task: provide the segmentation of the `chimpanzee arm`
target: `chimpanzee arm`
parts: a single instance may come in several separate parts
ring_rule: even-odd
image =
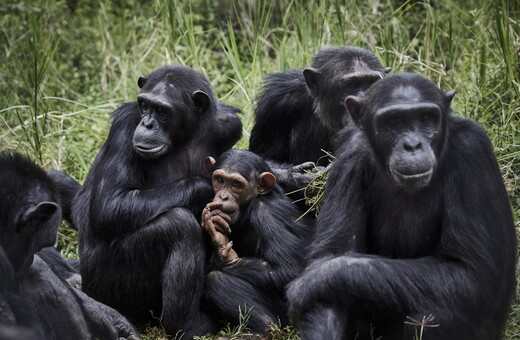
[[[339,138],[347,140],[347,148],[339,149],[335,165],[331,170],[326,185],[326,198],[315,226],[309,253],[307,259],[314,259],[331,255],[340,255],[346,250],[363,251],[365,246],[365,232],[364,228],[368,217],[363,213],[367,208],[363,193],[365,183],[371,179],[364,169],[371,168],[371,152],[367,148],[368,142],[356,127],[352,127],[342,131]],[[348,222],[349,228],[345,227]]]
[[[245,213],[249,216],[248,227],[254,230],[256,237],[255,256],[243,257],[236,263],[223,267],[222,271],[251,282],[258,286],[269,286],[282,287],[297,276],[303,269],[303,251],[308,231],[307,226],[303,223],[295,221],[299,216],[299,212],[281,192],[276,192],[277,196],[268,197],[262,196],[256,198]]]
[[[512,294],[516,246],[514,225],[507,196],[489,140],[480,129],[466,125],[467,133],[452,136],[443,170],[439,169],[441,176],[446,176],[443,189],[445,199],[442,217],[442,232],[435,255],[413,259],[396,259],[350,252],[338,257],[325,257],[316,261],[297,279],[290,284],[288,291],[291,315],[294,322],[317,302],[339,302],[348,306],[353,299],[369,304],[375,311],[379,308],[395,312],[404,316],[419,313],[423,315],[433,314],[444,319],[456,318],[460,315],[481,315],[481,306],[486,306],[485,314],[501,313],[486,308],[503,309]],[[345,207],[352,214],[358,210],[358,205],[349,205]],[[349,228],[357,228],[349,222]],[[347,192],[352,189],[347,186]]]
[[[200,177],[193,177],[179,180],[175,182],[151,188],[141,189],[134,189],[121,187],[103,188],[101,182],[98,191],[93,192],[91,204],[92,229],[94,233],[99,232],[106,237],[124,234],[140,228],[148,223],[163,213],[175,207],[186,207],[192,211],[195,216],[199,216],[204,204],[211,199],[212,189],[207,179]]]

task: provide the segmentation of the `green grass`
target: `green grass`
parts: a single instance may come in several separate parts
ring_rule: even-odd
[[[493,142],[518,226],[520,211],[520,70],[519,62],[520,40],[520,4],[512,0],[434,1],[379,0],[273,1],[203,0],[185,1],[177,0],[119,1],[58,0],[22,1],[6,0],[0,8],[0,126],[1,150],[15,150],[28,155],[46,168],[56,167],[83,181],[96,154],[106,137],[110,123],[109,113],[123,102],[134,100],[138,91],[137,80],[140,75],[149,73],[158,66],[171,63],[188,65],[206,75],[220,100],[243,109],[244,136],[236,146],[246,147],[252,123],[252,111],[264,74],[308,65],[312,56],[324,46],[353,45],[364,47],[376,53],[385,65],[393,67],[393,72],[415,72],[425,75],[445,90],[459,89],[452,106],[456,114],[473,119],[485,128]],[[60,247],[67,257],[77,256],[76,235],[65,227],[60,229]],[[520,301],[516,298],[505,334],[506,339],[520,338]],[[292,339],[290,335],[282,335],[281,339]]]

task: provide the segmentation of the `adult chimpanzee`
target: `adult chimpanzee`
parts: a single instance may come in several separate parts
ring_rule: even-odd
[[[206,162],[212,173],[212,181],[215,194],[214,201],[208,204],[202,215],[202,225],[212,237],[218,254],[213,270],[207,276],[206,296],[213,307],[217,309],[224,319],[237,322],[239,317],[239,309],[246,311],[250,310],[248,325],[254,331],[267,332],[269,323],[286,322],[286,305],[284,301],[284,289],[287,283],[296,277],[303,269],[303,251],[305,247],[305,237],[309,232],[307,221],[297,221],[300,214],[298,210],[284,194],[271,170],[262,158],[255,154],[244,150],[228,150],[216,161],[210,157]]]
[[[263,92],[259,98],[255,111],[255,123],[251,132],[249,149],[267,159],[269,164],[277,176],[278,180],[290,190],[302,187],[312,176],[301,171],[309,166],[309,162],[314,162],[319,165],[326,165],[330,161],[323,151],[333,151],[333,137],[347,123],[348,113],[344,103],[346,96],[365,92],[375,81],[384,77],[392,68],[383,68],[375,55],[365,49],[347,46],[324,49],[314,56],[310,67],[272,74],[267,77]]]
[[[471,121],[451,115],[450,103],[456,91],[444,92],[428,80],[418,75],[403,74],[390,76],[375,84],[364,97],[348,96],[346,104],[358,128],[349,125],[341,134],[342,143],[327,182],[325,203],[317,220],[317,229],[309,251],[313,261],[303,274],[289,286],[290,314],[302,330],[302,339],[408,339],[415,339],[415,331],[424,326],[422,339],[499,339],[513,290],[516,247],[515,231],[508,199],[490,142],[484,131]]]
[[[71,287],[65,280],[65,271],[55,269],[68,264],[51,248],[43,248],[52,246],[56,240],[61,210],[59,204],[59,194],[55,184],[45,172],[29,160],[19,155],[0,154],[0,214],[2,222],[0,233],[0,270],[3,274],[0,278],[1,296],[0,322],[6,314],[9,328],[0,330],[0,334],[5,337],[12,336],[28,337],[32,332],[33,338],[64,339],[118,339],[123,338],[138,339],[137,333],[124,317],[114,310],[93,300],[80,291]]]
[[[219,103],[215,98],[208,80],[202,75],[188,67],[169,65],[157,69],[147,77],[141,77],[138,82],[141,89],[136,102],[126,103],[113,112],[113,121],[107,140],[101,149],[81,189],[74,199],[73,219],[79,230],[80,266],[84,291],[98,300],[115,308],[139,325],[160,316],[168,334],[173,335],[182,330],[187,338],[207,331],[206,315],[199,306],[204,280],[206,261],[204,234],[198,221],[202,209],[213,195],[204,162],[207,155],[217,157],[241,137],[241,124],[234,108]]]

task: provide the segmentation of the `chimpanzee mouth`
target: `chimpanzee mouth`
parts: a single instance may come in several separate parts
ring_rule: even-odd
[[[427,177],[431,175],[433,171],[433,169],[430,169],[426,171],[421,173],[411,174],[405,174],[400,172],[396,170],[393,171],[396,175],[405,180],[415,180],[420,179],[424,177]]]
[[[391,169],[391,173],[395,181],[403,188],[408,191],[414,191],[422,188],[426,186],[430,182],[433,172],[433,168],[421,173],[408,174],[404,174],[395,169]]]
[[[141,154],[148,155],[152,155],[161,152],[166,146],[167,145],[163,144],[158,146],[142,145],[135,145],[135,150]]]

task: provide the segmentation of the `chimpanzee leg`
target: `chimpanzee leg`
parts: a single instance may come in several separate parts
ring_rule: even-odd
[[[346,338],[347,316],[345,311],[339,308],[330,306],[317,305],[305,314],[299,323],[299,328],[301,332],[301,340],[345,340]]]
[[[181,259],[177,259],[176,265],[186,266],[182,261],[189,263],[194,261],[191,257],[199,258],[200,271],[204,268],[204,258],[201,227],[191,213],[183,208],[176,208],[161,215],[139,230],[128,235],[122,235],[120,239],[116,239],[109,243],[100,243],[96,247],[85,252],[86,256],[81,261],[81,274],[83,278],[83,290],[95,299],[114,308],[128,318],[137,325],[141,326],[152,320],[158,320],[161,315],[162,307],[163,281],[167,282],[170,286],[179,285],[177,289],[186,290],[186,298],[193,298],[188,294],[197,279],[202,283],[202,274],[185,272],[177,278],[171,274],[164,276],[163,272],[172,267],[170,256],[171,252],[181,252]],[[193,236],[196,232],[200,234],[198,238]],[[168,293],[168,288],[163,290]],[[182,314],[186,313],[183,309]]]
[[[239,308],[241,313],[249,313],[248,327],[253,331],[267,332],[270,324],[278,322],[279,317],[284,318],[284,315],[278,315],[272,310],[278,310],[283,311],[281,304],[281,298],[274,296],[263,297],[261,292],[250,283],[241,279],[220,271],[212,271],[207,275],[206,282],[206,296],[210,303],[228,320],[239,323]],[[271,304],[268,307],[267,303]]]
[[[175,242],[165,263],[162,275],[163,288],[162,302],[163,300],[162,322],[168,335],[184,334],[183,339],[190,339],[196,335],[203,335],[209,332],[216,332],[219,328],[201,308],[201,299],[204,285],[206,261],[206,253],[203,230],[199,223],[190,211],[182,208],[175,208],[165,218],[169,219],[175,234]]]

